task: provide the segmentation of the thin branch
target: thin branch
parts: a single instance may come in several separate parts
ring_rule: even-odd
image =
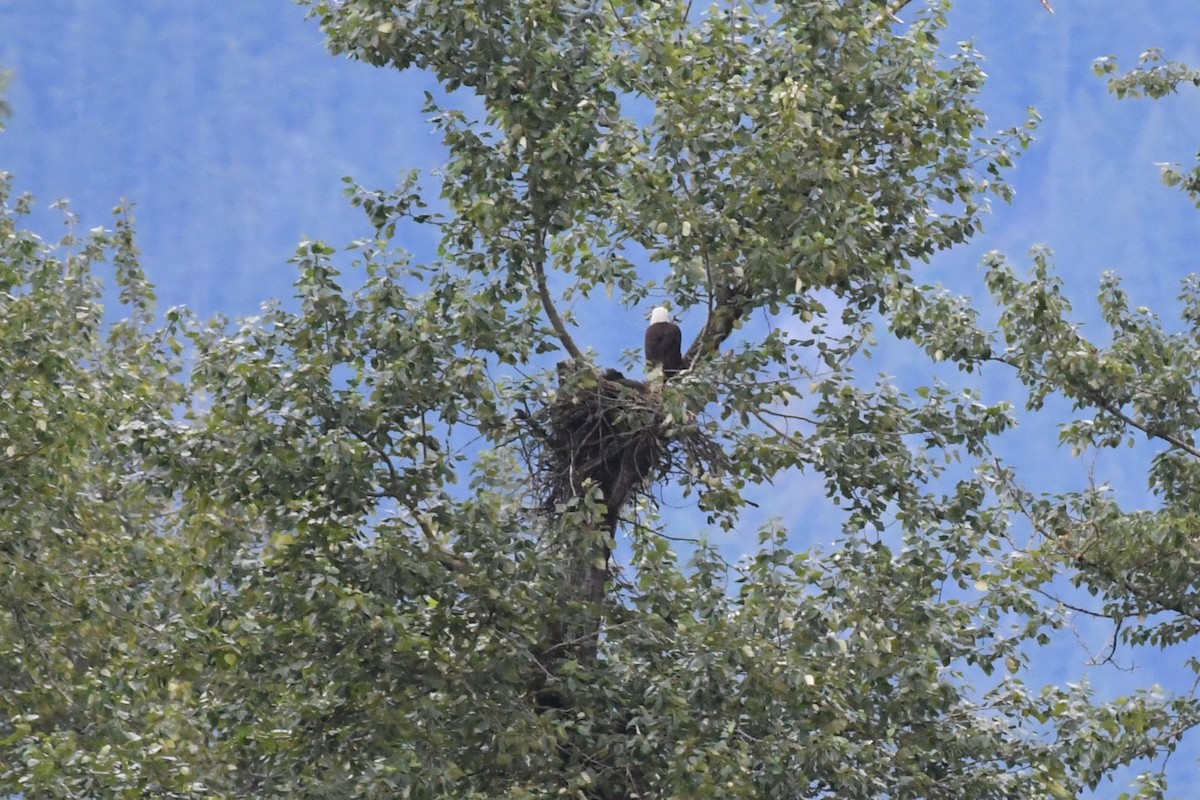
[[[793,420],[813,425],[818,424],[816,419],[799,414],[795,414],[779,411],[775,409],[765,407],[757,410],[756,414],[766,414],[788,420]]]
[[[538,160],[536,141],[530,141],[526,148],[526,197],[531,214],[530,235],[531,261],[541,304],[560,342],[571,358],[580,363],[586,360],[573,340],[557,310],[547,284],[545,265],[547,258],[546,238],[549,227],[549,215],[543,212],[539,214],[537,198],[542,197],[540,182],[534,168]]]
[[[1176,436],[1174,434],[1152,430],[1150,426],[1138,422],[1112,403],[1089,393],[1085,395],[1104,411],[1112,415],[1128,425],[1140,431],[1153,438],[1158,438],[1195,457],[1200,459],[1200,450]]]
[[[397,489],[401,483],[401,479],[388,453],[373,437],[368,436],[353,428],[346,428],[354,438],[370,448],[385,466],[389,474],[388,486],[379,491],[366,492],[367,496],[375,498],[388,498],[396,501],[409,512],[412,519],[421,530],[434,557],[450,571],[462,571],[466,565],[463,560],[442,549],[438,534],[432,527],[416,502],[405,498]]]
[[[793,441],[793,434],[787,431],[781,429],[770,421],[762,417],[761,408],[760,410],[752,412],[752,416],[783,439],[783,440],[799,449],[800,449]]]
[[[1070,603],[1054,593],[1038,587],[1033,587],[1031,591],[1064,608],[1076,614],[1102,620],[1111,621],[1112,615]]]
[[[612,0],[607,0],[607,4],[611,12],[613,18],[625,33],[631,33],[631,29],[621,17],[617,9]]]
[[[567,353],[575,360],[581,363],[585,361],[584,356],[573,340],[555,306],[548,287],[544,268],[545,248],[542,239],[544,231],[539,230],[539,242],[535,249],[535,257],[533,261],[533,267],[540,299],[544,310],[557,336]]]
[[[1086,549],[1071,549],[1060,543],[1059,552],[1068,558],[1078,569],[1091,571],[1124,593],[1144,602],[1157,606],[1159,610],[1170,611],[1200,623],[1200,609],[1186,607],[1182,600],[1139,584],[1128,576],[1101,563],[1091,560],[1085,556]],[[1060,536],[1047,529],[1022,498],[1026,494],[1009,480],[1004,480],[1009,499],[1015,504],[1017,510],[1030,524],[1034,531],[1048,541],[1060,540]],[[1071,520],[1075,525],[1086,525],[1086,520]]]
[[[1127,413],[1117,404],[1105,399],[1092,390],[1080,387],[1063,387],[1052,381],[1043,373],[1035,372],[1038,378],[1060,390],[1075,388],[1078,398],[1089,402],[1102,411],[1109,414],[1134,429],[1140,431],[1150,438],[1157,438],[1186,453],[1200,459],[1200,449],[1177,436],[1171,433],[1157,430],[1152,426],[1138,421]],[[1003,356],[991,356],[985,360],[998,362],[1018,370],[1021,368],[1011,360]]]
[[[1171,611],[1200,623],[1200,609],[1186,607],[1179,599],[1172,598],[1169,594],[1140,585],[1127,575],[1121,574],[1105,565],[1076,556],[1074,561],[1080,567],[1092,570],[1128,594],[1140,600],[1156,605],[1161,610]]]

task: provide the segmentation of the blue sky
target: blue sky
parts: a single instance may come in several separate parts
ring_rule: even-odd
[[[289,272],[283,264],[301,235],[341,242],[363,234],[363,225],[340,195],[345,175],[369,185],[390,186],[402,170],[417,167],[427,172],[441,162],[438,143],[420,110],[422,93],[435,87],[426,75],[381,70],[327,55],[316,26],[292,3],[222,3],[180,0],[167,4],[111,4],[49,0],[31,3],[0,1],[0,65],[17,72],[9,97],[16,113],[0,143],[2,164],[43,201],[68,196],[87,226],[106,223],[109,208],[122,197],[136,202],[146,263],[160,288],[164,305],[184,303],[200,311],[253,312],[263,298],[288,294]],[[1172,288],[1175,277],[1191,269],[1184,240],[1199,220],[1187,199],[1159,186],[1155,161],[1189,160],[1200,142],[1200,95],[1180,96],[1163,102],[1115,101],[1089,70],[1094,57],[1115,53],[1128,63],[1150,45],[1184,58],[1200,55],[1200,11],[1192,0],[1095,0],[1057,3],[1057,14],[1047,14],[1036,0],[971,0],[953,15],[955,37],[976,39],[991,78],[983,97],[996,129],[1021,123],[1026,106],[1035,105],[1045,118],[1036,147],[1015,170],[1019,198],[1011,208],[998,208],[985,237],[938,263],[933,275],[973,267],[982,252],[996,247],[1018,257],[1036,242],[1055,247],[1062,270],[1090,294],[1100,270],[1116,266],[1149,295]]]
[[[145,267],[158,288],[161,307],[186,304],[201,314],[253,315],[265,299],[289,296],[292,273],[287,260],[303,236],[342,245],[369,232],[361,217],[342,197],[344,175],[369,186],[390,187],[404,170],[434,170],[442,158],[438,140],[421,112],[422,94],[436,88],[429,76],[376,69],[328,55],[317,27],[293,4],[174,0],[170,3],[0,0],[0,67],[16,72],[7,97],[15,112],[0,140],[0,168],[15,174],[17,187],[38,196],[42,234],[52,236],[59,224],[49,202],[68,197],[84,228],[111,224],[110,209],[124,197],[135,203]],[[1124,274],[1135,304],[1151,305],[1171,318],[1180,277],[1197,269],[1200,214],[1185,196],[1160,185],[1156,161],[1192,161],[1200,145],[1200,90],[1161,101],[1117,101],[1090,71],[1094,58],[1116,54],[1127,67],[1149,46],[1200,66],[1200,7],[1195,0],[1054,0],[1057,14],[1046,14],[1037,0],[963,0],[952,16],[954,38],[974,38],[991,79],[983,96],[994,130],[1021,124],[1030,105],[1044,117],[1036,143],[1014,172],[1017,197],[1013,205],[997,207],[978,241],[917,270],[921,279],[976,293],[982,253],[998,248],[1019,264],[1035,243],[1051,246],[1081,318],[1095,320],[1092,301],[1101,272],[1113,268]],[[1051,416],[1025,424],[1011,454],[1050,489],[1083,479],[1085,469],[1058,450]],[[640,337],[641,310],[612,309],[616,324],[592,344],[610,361]],[[1135,503],[1146,495],[1141,462],[1107,461],[1094,465]],[[929,368],[902,349],[881,348],[880,367],[904,380],[926,380],[906,371]],[[408,242],[417,255],[430,253],[433,241]],[[1002,380],[984,389],[1002,393],[1011,388]],[[819,485],[801,490],[820,499]]]

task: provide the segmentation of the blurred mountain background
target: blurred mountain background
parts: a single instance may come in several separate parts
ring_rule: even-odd
[[[290,298],[293,273],[287,261],[301,238],[322,239],[336,246],[371,233],[365,219],[343,198],[344,176],[371,187],[389,188],[410,168],[428,175],[443,161],[440,143],[421,109],[424,92],[439,92],[429,76],[376,69],[327,54],[318,27],[294,4],[217,0],[99,3],[82,0],[0,0],[0,67],[15,74],[6,96],[14,112],[0,140],[0,169],[14,173],[16,188],[38,196],[36,227],[49,239],[63,224],[51,201],[68,197],[83,229],[112,224],[111,208],[124,198],[135,204],[144,266],[158,289],[161,308],[183,304],[201,314],[251,315],[269,298]],[[1100,330],[1092,298],[1103,270],[1122,273],[1134,304],[1151,306],[1171,320],[1181,278],[1199,268],[1200,214],[1187,197],[1160,184],[1157,162],[1192,162],[1200,145],[1200,90],[1158,101],[1116,100],[1091,70],[1094,59],[1113,54],[1128,69],[1146,48],[1161,47],[1168,57],[1200,65],[1200,4],[1193,0],[1055,0],[1052,15],[1035,0],[963,0],[952,13],[951,40],[974,40],[991,78],[982,95],[993,132],[1022,124],[1031,105],[1043,118],[1035,143],[1011,174],[1018,193],[1012,206],[997,205],[985,231],[974,243],[916,268],[918,280],[980,294],[982,255],[996,248],[1020,264],[1033,245],[1048,245],[1089,334]],[[1069,409],[1052,406],[1008,439],[1008,454],[1036,487],[1052,490],[1076,487],[1093,475],[1108,481],[1131,506],[1152,504],[1144,479],[1148,446],[1078,464],[1058,446],[1055,424]],[[639,343],[645,309],[621,309],[614,301],[594,338],[581,337],[608,363]],[[1179,663],[1143,664],[1141,673],[1091,670],[1090,679],[1109,693],[1188,675]],[[928,382],[932,370],[926,356],[884,342],[879,349],[878,366],[905,386]],[[1104,632],[1081,623],[1073,654],[1035,676],[1046,681],[1075,680],[1086,667],[1087,653],[1102,650]],[[794,521],[802,504],[825,505],[821,481],[812,478],[763,501],[763,513]],[[1200,797],[1194,745],[1174,765],[1176,788]],[[1019,395],[1005,376],[976,381],[989,400]],[[405,241],[418,258],[433,255],[435,240]],[[685,335],[701,321],[684,319]]]
[[[0,164],[46,204],[67,196],[86,226],[108,224],[109,209],[123,197],[136,203],[145,262],[166,305],[186,304],[201,312],[252,313],[263,298],[289,294],[290,274],[284,262],[302,235],[341,244],[367,231],[341,194],[344,175],[370,186],[391,187],[401,172],[416,167],[427,173],[441,162],[440,144],[421,110],[423,92],[437,89],[426,75],[377,69],[327,55],[317,25],[291,3],[245,3],[180,0],[170,3],[93,3],[80,0],[0,1],[0,67],[16,73],[8,96],[15,113],[0,141]],[[1044,118],[1036,144],[1015,169],[1018,198],[1012,207],[998,207],[985,237],[938,262],[931,274],[975,266],[980,253],[995,247],[1019,258],[1035,242],[1054,247],[1060,268],[1089,293],[1100,270],[1118,267],[1147,301],[1173,289],[1179,275],[1191,270],[1198,215],[1185,197],[1161,187],[1155,162],[1191,159],[1200,145],[1200,92],[1156,102],[1115,100],[1090,70],[1094,58],[1112,54],[1131,67],[1141,50],[1161,46],[1171,57],[1200,62],[1200,7],[1192,0],[1059,0],[1052,16],[1035,0],[971,0],[953,11],[952,37],[975,40],[991,75],[983,99],[995,130],[1023,123],[1026,107],[1035,106]]]

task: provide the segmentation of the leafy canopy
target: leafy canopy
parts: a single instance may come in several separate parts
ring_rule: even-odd
[[[20,226],[31,200],[4,192],[0,228],[1,479],[11,500],[0,522],[0,792],[52,797],[646,797],[1033,798],[1074,796],[1123,765],[1170,750],[1197,719],[1194,699],[1143,691],[1101,702],[1085,686],[1029,687],[1029,665],[1064,620],[1064,606],[1043,597],[1064,576],[1099,597],[1132,646],[1183,644],[1195,631],[1192,576],[1196,302],[1189,289],[1184,333],[1168,336],[1149,312],[1131,311],[1114,277],[1100,296],[1114,339],[1103,347],[1082,339],[1043,254],[1028,279],[991,257],[986,279],[1001,313],[999,330],[984,329],[971,302],[918,282],[913,265],[970,238],[1032,125],[989,136],[975,96],[985,79],[972,48],[941,45],[949,3],[908,6],[865,0],[722,4],[706,10],[675,2],[306,2],[336,51],[377,66],[428,71],[446,91],[426,101],[449,154],[435,202],[412,177],[393,191],[348,185],[372,227],[346,250],[307,240],[295,252],[297,302],[232,325],[171,310],[158,328],[125,211],[115,227],[50,245]],[[718,526],[746,531],[754,487],[813,473],[845,514],[839,531],[763,525],[755,551],[731,566],[692,515],[658,509],[651,488],[615,510],[589,485],[547,508],[539,491],[537,412],[607,381],[572,312],[616,303],[640,308],[653,298],[704,316],[684,377],[652,390],[675,461],[666,476]],[[870,348],[878,336],[898,337],[966,370],[1009,369],[1029,388],[1028,407],[1061,394],[1081,413],[1062,435],[1074,447],[1112,447],[1137,429],[1164,443],[1150,474],[1162,508],[1126,513],[1100,490],[1055,499],[1033,494],[996,455],[991,443],[1016,422],[1010,407],[936,381],[908,394],[871,369]],[[727,460],[721,473],[697,470],[676,449],[685,428],[720,444]],[[420,264],[394,244],[415,226],[434,226],[438,255]],[[113,322],[95,271],[106,263],[128,320]],[[792,533],[829,543],[806,553],[788,545]],[[599,576],[598,593],[578,590],[580,575]]]

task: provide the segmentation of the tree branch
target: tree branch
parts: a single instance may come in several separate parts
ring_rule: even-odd
[[[1177,436],[1168,432],[1154,430],[1151,426],[1139,422],[1131,417],[1117,406],[1092,393],[1084,394],[1102,410],[1120,420],[1129,426],[1141,431],[1149,437],[1161,439],[1172,446],[1185,452],[1200,459],[1200,450]]]
[[[534,249],[533,268],[540,299],[544,310],[559,340],[569,355],[578,362],[582,363],[586,360],[573,340],[562,319],[558,313],[548,288],[544,265],[546,250],[544,243],[545,228],[538,228],[538,240]]]
[[[1080,386],[1069,386],[1051,380],[1043,371],[1029,370],[1038,378],[1069,397],[1089,403],[1097,409],[1114,417],[1133,429],[1140,431],[1149,438],[1162,440],[1173,447],[1187,453],[1200,460],[1200,449],[1175,434],[1157,429],[1153,426],[1140,422],[1122,409],[1120,405],[1104,398],[1096,391]],[[1005,356],[992,355],[982,360],[991,361],[1003,364],[1019,371],[1021,367]]]
[[[722,344],[751,309],[749,297],[743,292],[741,285],[717,285],[714,293],[715,301],[710,310],[703,328],[689,347],[683,358],[685,365],[690,369],[703,357],[717,352]]]
[[[1100,561],[1089,558],[1085,553],[1099,538],[1093,527],[1090,541],[1082,548],[1069,546],[1063,539],[1063,535],[1047,528],[1041,519],[1025,501],[1027,492],[997,471],[1008,497],[1016,507],[1017,512],[1027,520],[1035,533],[1048,542],[1056,542],[1058,553],[1083,572],[1090,572],[1119,590],[1145,603],[1152,604],[1162,611],[1169,611],[1200,623],[1200,608],[1188,607],[1181,598],[1139,583],[1130,577],[1129,571],[1119,571]],[[1090,524],[1088,520],[1070,518],[1071,526],[1086,527]],[[1126,613],[1124,619],[1135,615]]]
[[[526,147],[527,169],[527,198],[531,215],[531,261],[541,304],[560,342],[571,358],[580,363],[585,361],[581,352],[573,340],[557,310],[547,284],[545,265],[547,257],[546,238],[549,227],[549,214],[544,211],[550,199],[543,196],[539,178],[535,165],[538,160],[536,141],[531,141]]]
[[[1200,609],[1186,607],[1180,599],[1174,598],[1169,594],[1158,590],[1154,587],[1147,587],[1136,582],[1126,574],[1122,574],[1104,564],[1086,559],[1082,555],[1074,556],[1074,560],[1077,567],[1094,572],[1133,597],[1156,606],[1161,610],[1170,611],[1200,623]]]

